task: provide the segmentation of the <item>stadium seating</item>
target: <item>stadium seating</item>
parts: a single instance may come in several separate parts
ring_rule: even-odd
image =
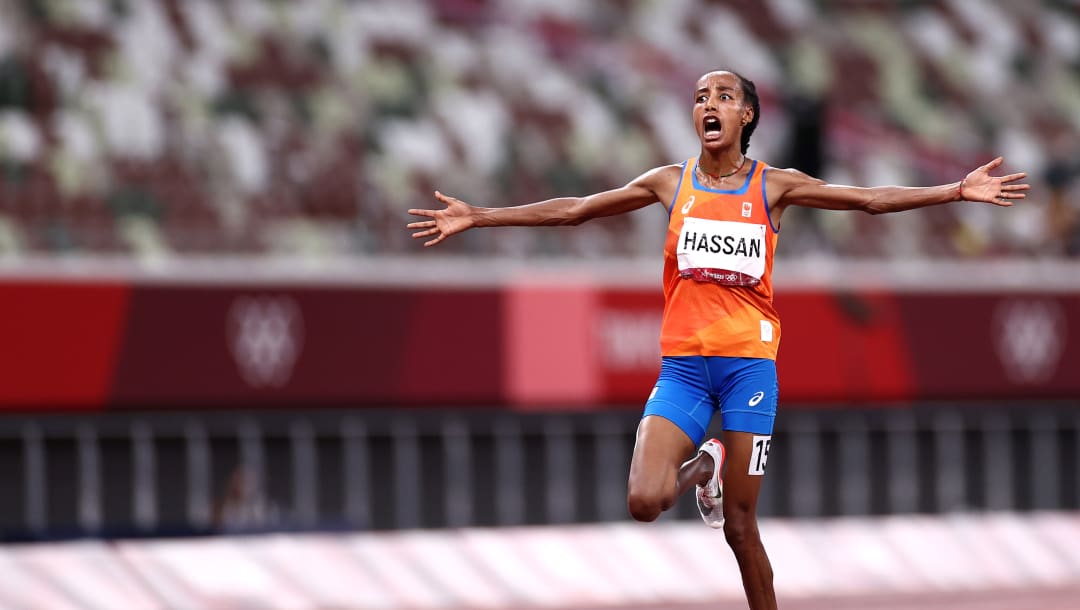
[[[758,82],[764,116],[749,153],[775,164],[800,167],[830,181],[865,185],[950,183],[998,153],[1033,176],[1029,203],[1004,212],[986,206],[958,205],[883,218],[799,210],[786,217],[780,256],[911,258],[1055,257],[1080,254],[1080,181],[1075,181],[1080,125],[1080,23],[1068,2],[995,3],[988,0],[941,0],[919,4],[842,0],[824,4],[800,0],[737,1],[405,0],[274,2],[267,0],[179,0],[51,2],[28,0],[0,5],[0,258],[88,255],[150,260],[188,255],[277,255],[325,258],[414,253],[418,249],[403,227],[408,207],[431,205],[434,187],[481,205],[505,205],[611,188],[654,166],[678,161],[696,153],[687,93],[696,75],[720,65],[737,69]],[[663,240],[664,215],[659,208],[578,228],[470,233],[445,244],[446,251],[481,256],[655,257]]]

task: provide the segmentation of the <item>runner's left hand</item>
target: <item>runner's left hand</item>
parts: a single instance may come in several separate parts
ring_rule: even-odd
[[[984,202],[1006,207],[1012,206],[1012,200],[1026,198],[1025,193],[1021,192],[1030,189],[1030,184],[1016,182],[1027,177],[1025,172],[1017,173],[999,177],[991,176],[990,172],[1000,166],[1003,162],[1003,156],[997,158],[969,173],[962,184],[960,194],[963,200],[975,202]]]

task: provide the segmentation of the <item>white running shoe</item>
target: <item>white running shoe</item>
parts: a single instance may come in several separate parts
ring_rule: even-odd
[[[721,442],[715,438],[707,441],[702,445],[699,451],[706,453],[712,457],[714,462],[712,475],[705,485],[697,485],[696,491],[697,506],[703,520],[709,527],[716,529],[722,528],[724,524],[722,501],[723,488],[722,473],[723,464],[725,457],[725,449]]]

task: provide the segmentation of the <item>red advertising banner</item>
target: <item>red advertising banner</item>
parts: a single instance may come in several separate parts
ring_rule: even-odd
[[[568,284],[509,283],[490,286],[420,289],[292,283],[241,284],[3,281],[0,290],[5,307],[0,326],[5,348],[0,356],[0,408],[198,408],[280,406],[491,406],[533,410],[641,407],[659,371],[658,333],[663,309],[659,290]],[[932,399],[1080,399],[1080,294],[1044,292],[988,293],[809,289],[783,292],[776,297],[784,328],[778,364],[783,403],[852,403],[895,404]]]
[[[60,406],[67,408],[96,408],[108,402],[112,372],[116,361],[118,342],[125,320],[129,295],[128,287],[119,283],[50,283],[34,281],[8,281],[0,284],[0,301],[3,313],[0,317],[0,405],[17,408]]]
[[[878,292],[846,293],[815,292],[794,292],[777,295],[776,304],[782,320],[783,337],[777,362],[782,400],[865,402],[892,401],[917,398],[918,382],[912,371],[912,355],[908,342],[910,335],[902,313],[906,303],[903,297]]]
[[[1080,399],[1080,294],[1018,293],[1002,295],[983,293],[941,296],[928,294],[912,294],[903,296],[902,323],[909,344],[911,368],[914,372],[919,396],[960,399],[970,397],[1029,399],[1051,398]]]
[[[460,404],[499,404],[503,399],[499,300],[493,291],[459,292],[272,286],[242,287],[154,286],[135,289],[110,402],[121,407],[299,405],[382,406],[401,404],[449,405]]]
[[[659,373],[660,351],[659,342],[663,305],[663,296],[659,289],[653,291],[621,289],[604,291],[594,315],[594,327],[599,346],[598,354],[603,390],[603,398],[609,402],[643,405]]]

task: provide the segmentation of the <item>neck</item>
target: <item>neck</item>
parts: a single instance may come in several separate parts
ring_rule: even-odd
[[[733,175],[739,171],[745,163],[746,157],[736,149],[712,153],[704,150],[699,157],[698,167],[700,171],[710,177],[718,179]]]

